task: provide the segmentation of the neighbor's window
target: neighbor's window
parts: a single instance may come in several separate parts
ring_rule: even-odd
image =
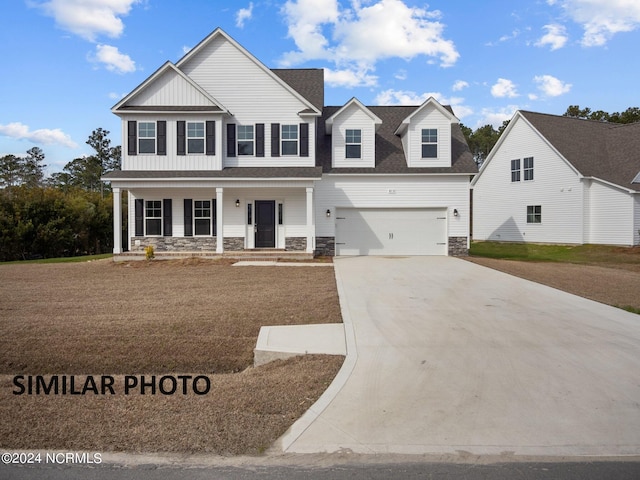
[[[282,125],[281,138],[281,149],[282,155],[298,155],[298,125]]]
[[[158,200],[147,200],[145,203],[145,216],[146,236],[158,236],[162,234],[162,201]]]
[[[211,235],[211,220],[212,218],[211,201],[209,200],[200,201],[196,200],[194,203],[194,229],[195,235]]]
[[[517,160],[511,160],[511,181],[514,182],[519,182],[520,180],[520,159],[515,159]]]
[[[156,126],[155,122],[138,122],[138,152],[142,154],[155,154],[156,140]]]
[[[532,157],[528,157],[523,159],[523,165],[524,181],[529,181],[534,179],[534,158]]]
[[[254,155],[254,129],[253,125],[238,125],[237,128],[237,133],[238,155]]]
[[[205,150],[205,126],[204,122],[187,122],[187,153],[194,154],[204,154]]]
[[[437,158],[437,129],[422,129],[421,135],[422,149],[422,158]]]
[[[541,208],[540,204],[535,206],[527,206],[527,223],[541,223]]]
[[[347,129],[345,141],[346,141],[346,149],[345,154],[346,158],[361,158],[361,129]]]

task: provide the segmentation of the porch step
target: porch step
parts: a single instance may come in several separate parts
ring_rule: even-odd
[[[162,260],[192,258],[224,258],[256,261],[257,260],[267,260],[271,261],[284,260],[308,260],[313,259],[313,254],[304,252],[298,252],[282,250],[266,249],[253,250],[233,251],[225,252],[221,255],[211,251],[173,251],[169,252],[163,251],[156,251],[153,259]],[[124,252],[113,257],[115,261],[146,260],[144,251],[134,252]]]

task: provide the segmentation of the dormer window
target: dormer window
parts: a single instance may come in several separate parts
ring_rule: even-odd
[[[156,126],[155,122],[138,122],[138,153],[143,154],[155,154],[156,142]]]
[[[422,158],[437,158],[438,156],[437,146],[438,138],[438,133],[437,129],[422,129],[421,134],[422,138],[421,140]]]
[[[346,147],[345,154],[345,158],[361,158],[361,149],[362,145],[361,136],[361,129],[346,129],[345,146]]]

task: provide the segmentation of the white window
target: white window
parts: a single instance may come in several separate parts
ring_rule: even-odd
[[[145,220],[146,236],[160,236],[162,233],[162,200],[147,200],[145,203]]]
[[[524,181],[530,181],[534,179],[534,158],[532,157],[528,157],[523,159],[523,165]]]
[[[253,125],[237,125],[237,137],[238,155],[254,155],[254,129]]]
[[[345,153],[345,158],[361,158],[361,129],[346,129],[345,140],[345,144],[346,148]]]
[[[422,158],[437,158],[437,144],[438,140],[437,129],[422,129],[421,134]]]
[[[514,182],[519,182],[521,177],[519,176],[521,175],[520,170],[520,159],[514,159],[516,160],[511,160],[511,181]]]
[[[282,155],[298,155],[298,125],[282,125],[281,140],[281,149]]]
[[[155,122],[138,122],[138,152],[141,154],[155,154],[156,140],[156,126]]]
[[[187,122],[187,153],[192,154],[204,154],[205,150],[205,126],[204,122]]]
[[[533,206],[527,206],[527,223],[531,224],[532,223],[541,223],[541,207],[540,205],[537,205]]]
[[[211,200],[202,200],[204,201],[194,200],[194,231],[196,236],[201,235],[199,236],[205,235],[206,236],[211,235],[211,223],[212,217]]]

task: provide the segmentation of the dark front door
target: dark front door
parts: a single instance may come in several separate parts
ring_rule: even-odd
[[[255,220],[256,224],[255,235],[255,248],[271,248],[275,247],[275,201],[255,201]]]

